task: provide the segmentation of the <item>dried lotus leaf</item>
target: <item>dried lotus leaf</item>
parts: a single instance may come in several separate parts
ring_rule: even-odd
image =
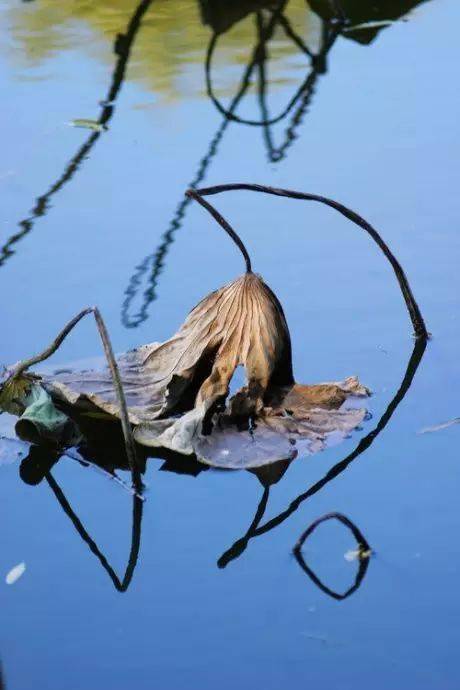
[[[154,343],[140,347],[118,357],[117,362],[135,440],[144,446],[166,448],[184,454],[194,454],[205,463],[218,467],[237,468],[252,468],[282,460],[290,461],[297,453],[296,445],[308,454],[322,450],[333,436],[345,436],[363,420],[366,410],[342,408],[347,397],[368,395],[368,391],[353,377],[344,381],[307,386],[295,383],[293,378],[290,336],[282,308],[276,297],[259,276],[250,272],[207,296],[194,308],[176,334],[164,343]],[[41,376],[41,384],[53,398],[80,409],[103,412],[120,418],[119,400],[109,370],[86,370]],[[228,400],[230,380],[239,365],[246,369],[246,385]]]
[[[287,386],[293,383],[290,338],[283,311],[276,297],[259,276],[250,272],[207,296],[194,308],[181,328],[171,339],[161,344],[145,345],[122,356],[117,360],[127,402],[130,421],[136,425],[199,406],[203,417],[212,406],[227,396],[229,383],[236,368],[241,364],[246,368],[248,383],[248,410],[255,413],[262,409],[265,392],[269,385]],[[119,416],[117,398],[109,373],[107,370],[99,372],[87,371],[42,378],[44,385],[51,394],[73,405],[84,405],[90,403],[115,416]]]
[[[265,425],[259,425],[251,430],[240,430],[234,425],[230,425],[221,429],[218,425],[211,434],[196,436],[193,442],[194,452],[200,461],[211,466],[226,469],[252,469],[284,460],[290,461],[296,457],[297,451],[294,445],[284,436],[273,431]]]

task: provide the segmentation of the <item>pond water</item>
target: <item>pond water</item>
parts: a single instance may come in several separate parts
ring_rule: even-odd
[[[1,551],[0,556],[0,686],[11,690],[121,688],[280,690],[287,687],[447,690],[458,688],[460,532],[458,424],[419,433],[459,417],[459,206],[458,182],[460,94],[457,85],[460,8],[456,0],[376,0],[368,12],[351,0],[343,3],[353,25],[377,22],[353,31],[327,22],[327,3],[289,0],[283,10],[288,23],[275,25],[266,42],[266,56],[243,82],[257,39],[257,21],[270,22],[270,3],[169,0],[99,2],[36,0],[32,2],[0,1],[1,164],[0,281],[2,312],[1,363],[9,364],[41,350],[77,311],[95,303],[101,308],[117,351],[171,336],[198,299],[243,272],[240,254],[202,209],[183,199],[189,185],[254,182],[327,195],[355,209],[377,227],[403,265],[433,338],[415,347],[411,324],[391,269],[369,237],[338,214],[320,205],[242,192],[214,196],[216,205],[243,237],[255,266],[282,302],[292,335],[295,374],[298,381],[337,380],[354,373],[374,391],[368,405],[372,417],[340,445],[264,474],[219,471],[176,459],[149,458],[145,474],[146,498],[143,506],[101,470],[65,456],[56,463],[39,451],[21,463],[14,443],[4,439],[0,448]],[[320,588],[342,593],[353,585],[359,564],[346,553],[357,547],[351,533],[336,521],[321,524],[302,550],[308,573],[291,552],[302,532],[322,514],[339,511],[355,522],[374,550],[359,587],[343,600]],[[93,321],[82,322],[53,357],[53,367],[101,354]],[[205,62],[213,31],[218,33],[210,74],[216,98],[241,119],[258,120],[280,114],[303,84],[289,111],[273,127],[249,125],[224,117],[207,93]],[[12,586],[4,582],[8,571],[23,561],[27,570]],[[12,417],[0,415],[1,434],[14,438]],[[96,129],[68,126],[75,119],[94,120]],[[109,433],[106,452],[109,457],[121,443]],[[289,26],[314,54],[301,49]]]

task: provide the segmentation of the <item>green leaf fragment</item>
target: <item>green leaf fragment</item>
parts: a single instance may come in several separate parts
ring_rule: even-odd
[[[55,407],[51,397],[39,383],[33,383],[24,401],[25,409],[16,424],[15,429],[19,439],[34,443],[44,439],[58,443],[74,443],[78,441],[79,433],[76,426],[70,418]]]

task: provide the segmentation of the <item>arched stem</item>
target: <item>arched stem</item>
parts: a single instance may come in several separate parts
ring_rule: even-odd
[[[186,196],[195,200],[204,208],[208,211],[230,237],[240,250],[244,258],[246,266],[246,272],[251,274],[252,270],[251,260],[246,248],[242,241],[236,232],[217,210],[208,202],[204,199],[198,191],[194,189],[190,189],[186,191]]]
[[[277,115],[268,119],[258,120],[245,118],[238,116],[228,108],[225,108],[215,94],[212,79],[213,56],[219,40],[220,34],[215,33],[210,41],[207,52],[205,62],[205,73],[207,93],[209,97],[219,112],[228,119],[238,123],[256,127],[273,125],[284,119],[302,96],[309,85],[310,79],[310,75],[303,81],[282,111]],[[288,37],[305,53],[311,58],[311,52],[301,39],[292,29],[288,21],[282,13],[286,2],[281,2],[272,13],[272,20],[280,25],[283,29]],[[332,28],[329,41],[332,45],[340,32],[342,24],[342,19],[337,17],[337,23]],[[260,50],[264,50],[266,41],[262,33],[262,41],[259,42]]]
[[[142,486],[136,454],[135,443],[129,418],[127,404],[119,371],[108,332],[101,314],[97,307],[89,307],[83,310],[68,322],[49,346],[39,354],[18,363],[8,374],[2,385],[6,386],[13,380],[19,377],[31,367],[46,360],[55,353],[65,339],[77,324],[87,315],[93,314],[95,319],[97,328],[99,333],[117,397],[120,411],[120,418],[125,444],[126,452],[132,476],[133,486],[138,490]]]
[[[195,192],[202,196],[214,195],[222,192],[242,190],[266,193],[272,195],[304,200],[315,201],[329,206],[366,231],[379,247],[391,265],[397,279],[409,313],[414,329],[415,337],[427,339],[430,335],[427,329],[422,315],[404,271],[401,265],[380,235],[369,223],[358,214],[337,201],[323,196],[279,188],[275,188],[257,184],[237,183],[214,186],[200,189]]]

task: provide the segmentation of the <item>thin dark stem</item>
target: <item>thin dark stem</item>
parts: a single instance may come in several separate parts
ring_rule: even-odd
[[[312,522],[310,526],[306,529],[298,540],[293,549],[294,554],[300,553],[301,550],[305,542],[321,523],[334,519],[337,520],[346,526],[352,533],[358,545],[361,550],[370,552],[371,548],[367,541],[359,529],[351,520],[341,513],[336,512],[332,512],[324,515]]]
[[[324,73],[326,66],[326,56],[337,38],[338,31],[329,31],[328,26],[324,23],[322,45],[319,55],[311,54],[311,69],[305,80],[300,102],[285,133],[285,140],[279,147],[275,147],[271,132],[271,127],[268,123],[270,119],[266,99],[267,83],[265,69],[266,51],[261,51],[258,67],[259,76],[258,81],[258,96],[262,119],[260,123],[263,128],[263,134],[268,153],[269,159],[274,162],[280,161],[285,155],[287,150],[296,137],[296,129],[302,120],[304,113],[311,101],[314,92],[314,88],[319,75]],[[287,30],[290,26],[283,14],[279,16],[279,21],[289,38],[293,38]],[[262,13],[258,12],[257,17],[257,28],[260,34],[263,29]]]
[[[323,489],[329,483],[346,470],[350,464],[367,450],[387,425],[399,405],[409,390],[426,348],[426,340],[417,340],[415,344],[401,385],[374,429],[361,440],[353,451],[342,460],[331,468],[324,476],[304,493],[300,495],[291,503],[287,509],[258,529],[257,535],[267,532],[280,524],[296,511],[301,504]]]
[[[156,292],[159,277],[164,267],[166,256],[175,239],[175,235],[182,225],[188,207],[192,200],[189,196],[180,202],[172,219],[167,229],[162,236],[161,241],[154,253],[146,256],[136,268],[129,281],[122,306],[121,317],[123,325],[128,328],[136,328],[148,318],[148,309],[150,305],[157,297]],[[252,74],[258,62],[260,53],[265,51],[265,44],[271,38],[276,26],[277,14],[273,13],[252,53],[251,60],[247,66],[242,77],[239,88],[228,109],[230,113],[235,111],[250,86]],[[201,160],[197,172],[188,187],[195,188],[205,178],[210,164],[217,153],[219,144],[231,122],[230,118],[225,117],[220,125],[211,141],[206,154]],[[138,312],[131,317],[129,312],[132,304],[139,290],[143,276],[151,266],[151,272],[148,279],[148,286],[144,292],[141,306]]]
[[[408,362],[404,376],[398,389],[374,429],[361,439],[353,451],[329,470],[323,477],[295,499],[291,503],[286,509],[268,521],[264,525],[257,527],[249,537],[249,531],[246,536],[246,545],[249,540],[269,532],[280,525],[299,509],[302,504],[318,493],[329,483],[339,476],[359,457],[370,447],[378,436],[385,428],[410,388],[425,351],[427,340],[416,339],[413,350]],[[233,552],[234,544],[226,553]]]
[[[140,548],[142,515],[143,511],[143,502],[141,497],[133,496],[132,513],[132,523],[131,544],[129,556],[127,565],[123,579],[120,581],[115,571],[83,525],[81,521],[73,510],[62,490],[50,472],[46,473],[46,479],[56,498],[64,511],[68,516],[80,536],[89,547],[91,551],[98,559],[101,564],[108,574],[114,585],[118,591],[123,592],[127,590],[132,579],[137,562]]]
[[[329,3],[334,14],[334,19],[338,22],[342,23],[346,23],[347,18],[341,3],[339,0],[330,0]]]
[[[306,111],[311,104],[319,77],[327,72],[327,55],[332,48],[339,34],[339,28],[335,27],[331,28],[329,24],[323,22],[322,29],[322,35],[321,48],[318,54],[312,55],[311,62],[311,69],[309,74],[304,82],[304,89],[299,104],[293,114],[290,123],[285,132],[283,144],[275,148],[273,144],[269,126],[264,126],[264,134],[270,160],[274,162],[278,162],[284,158],[289,148],[293,143],[297,137],[297,130],[302,121]],[[264,119],[268,119],[264,114]]]
[[[207,91],[209,97],[219,112],[229,119],[239,123],[251,126],[263,126],[272,125],[284,119],[291,110],[302,95],[308,86],[310,81],[309,77],[300,85],[283,110],[277,115],[269,119],[259,120],[254,120],[240,117],[223,106],[215,94],[211,76],[213,55],[219,38],[219,34],[214,34],[208,48],[205,64],[205,71]],[[279,7],[273,14],[273,18],[282,25],[285,30],[289,28],[289,25],[281,24],[281,7]],[[292,35],[288,36],[293,39]]]
[[[127,456],[132,476],[133,484],[136,489],[140,488],[141,483],[136,455],[136,450],[131,425],[129,421],[128,411],[122,383],[108,332],[98,307],[91,307],[83,310],[68,322],[51,344],[39,354],[23,361],[15,366],[3,383],[4,386],[22,374],[32,366],[48,359],[60,346],[66,337],[82,318],[89,314],[93,313],[102,342],[103,347],[114,385],[120,410],[120,417],[125,444]]]
[[[219,38],[219,34],[214,34],[208,48],[205,63],[205,71],[207,91],[209,97],[217,109],[227,118],[239,123],[254,126],[267,126],[272,125],[284,119],[304,93],[310,89],[311,76],[310,75],[303,81],[289,101],[285,108],[276,116],[269,118],[264,117],[264,120],[255,120],[239,117],[235,113],[224,107],[215,94],[211,77],[213,57],[216,46]],[[292,28],[289,22],[282,13],[285,3],[283,3],[272,13],[272,21],[275,20],[283,29],[288,37],[306,54],[311,58],[315,59],[310,50]],[[327,50],[331,47],[341,30],[343,23],[343,15],[335,17],[336,23],[332,30],[330,39],[331,43]]]
[[[204,208],[208,211],[230,237],[240,250],[244,258],[246,266],[246,272],[251,273],[252,271],[251,260],[246,248],[242,241],[236,232],[217,210],[208,202],[202,198],[201,194],[196,189],[190,189],[186,191],[186,196],[195,200]]]
[[[51,344],[40,353],[22,361],[16,365],[11,373],[5,381],[5,385],[11,380],[20,376],[28,369],[32,366],[44,361],[54,354],[68,335],[79,322],[83,318],[87,315],[93,312],[93,308],[85,308],[68,322],[56,337]]]
[[[46,214],[50,207],[51,198],[70,181],[81,165],[83,161],[87,159],[92,149],[104,130],[108,129],[107,125],[114,113],[116,100],[123,84],[127,67],[135,40],[143,19],[153,0],[141,0],[132,15],[124,33],[117,35],[114,45],[114,52],[117,56],[109,89],[106,96],[101,102],[102,109],[97,121],[103,127],[102,131],[92,132],[68,163],[60,176],[43,195],[37,197],[34,207],[31,211],[31,215],[18,223],[20,230],[11,236],[0,249],[0,268],[15,252],[14,246],[32,231],[35,221]]]
[[[94,314],[99,332],[101,336],[102,342],[116,392],[120,411],[120,417],[127,455],[128,460],[133,479],[133,484],[137,489],[140,485],[140,481],[139,468],[136,453],[135,443],[129,418],[127,405],[118,367],[113,350],[107,329],[98,308],[94,307]]]
[[[270,486],[265,486],[262,496],[257,508],[254,518],[245,535],[235,542],[230,549],[223,553],[216,563],[220,569],[225,568],[229,562],[240,556],[245,550],[250,540],[261,521],[264,515],[268,502],[270,491]]]
[[[319,518],[312,523],[302,535],[296,544],[293,550],[296,559],[302,569],[314,583],[317,586],[326,594],[337,600],[344,600],[357,590],[361,584],[367,571],[369,560],[372,550],[367,541],[359,529],[351,520],[341,513],[333,512],[325,515]],[[355,580],[352,586],[343,593],[339,593],[326,586],[315,573],[307,564],[302,554],[301,550],[304,543],[317,527],[324,522],[333,519],[337,520],[346,526],[352,533],[358,545],[358,557],[359,565]]]
[[[296,44],[298,48],[310,58],[314,58],[314,55],[310,49],[305,43],[301,37],[294,31],[289,21],[285,15],[281,14],[280,13],[278,21],[283,28],[287,36]]]
[[[338,202],[326,197],[314,194],[304,193],[286,189],[276,188],[255,184],[238,183],[221,185],[196,190],[200,195],[204,196],[217,194],[221,192],[243,190],[266,193],[272,195],[286,197],[294,199],[316,201],[334,209],[367,232],[379,247],[390,263],[396,276],[408,310],[414,329],[415,337],[428,339],[429,335],[423,317],[413,294],[407,278],[401,265],[377,231],[371,225],[355,212]]]

